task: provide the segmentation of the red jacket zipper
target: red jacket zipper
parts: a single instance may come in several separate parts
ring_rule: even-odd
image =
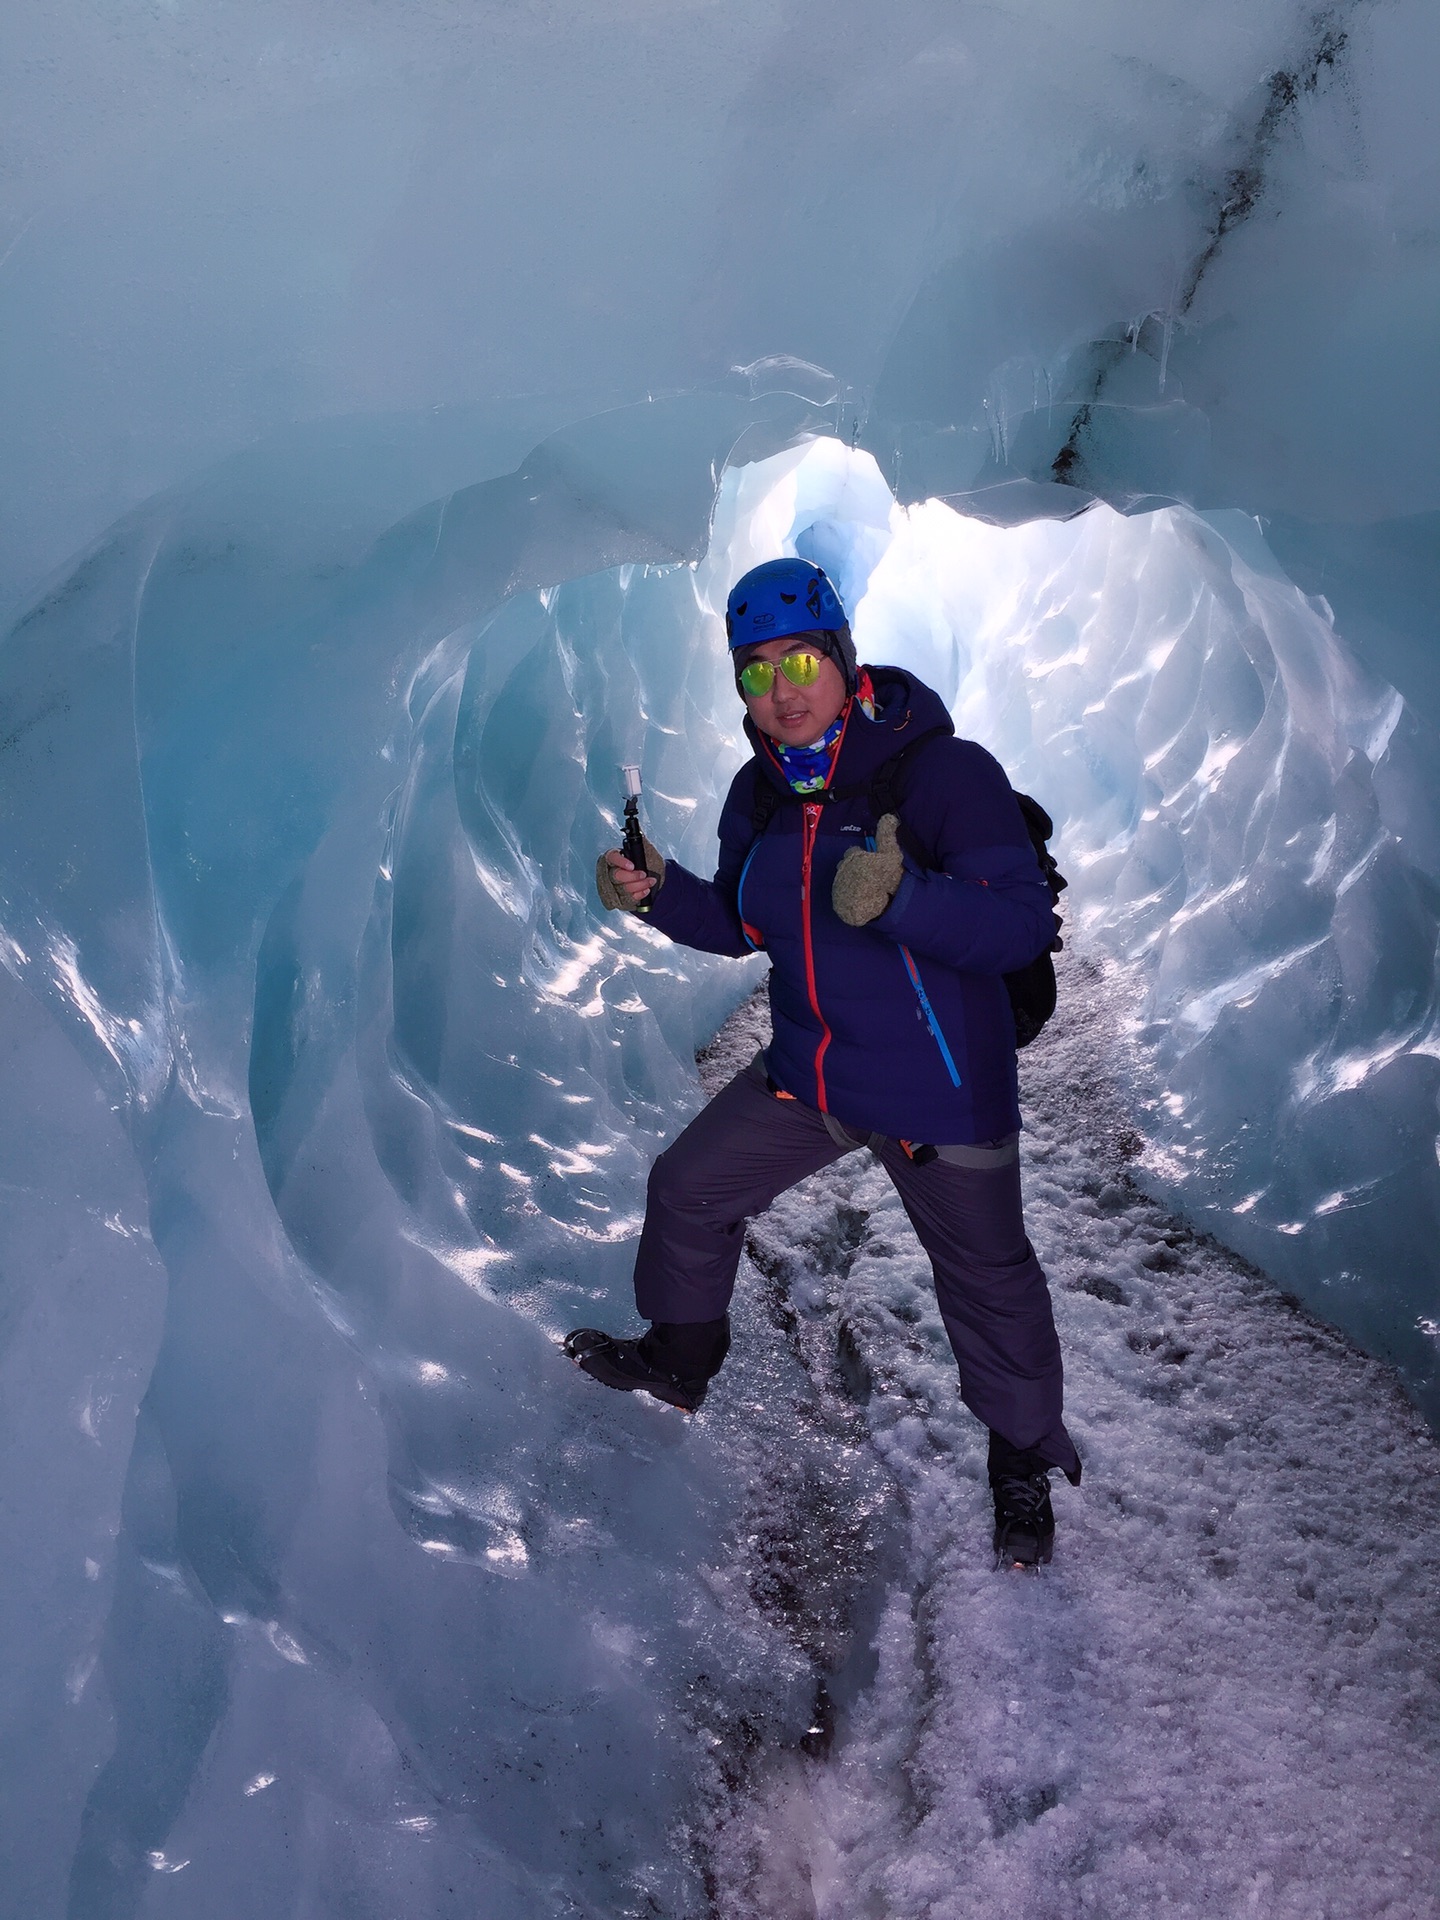
[[[815,1069],[818,1107],[821,1112],[828,1112],[823,1065],[824,1056],[832,1036],[819,1007],[815,976],[811,921],[811,880],[812,854],[822,807],[815,803],[806,803],[803,808],[802,843],[802,881],[801,896],[803,940],[807,989],[811,1008],[822,1029],[822,1037],[815,1056]]]

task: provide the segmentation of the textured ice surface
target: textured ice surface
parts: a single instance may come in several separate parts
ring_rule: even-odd
[[[781,1724],[809,1713],[756,1619],[696,1577],[726,1528],[733,1470],[704,1432],[579,1395],[552,1337],[623,1281],[648,1150],[695,1105],[693,1052],[753,976],[737,963],[695,964],[587,903],[596,848],[614,835],[621,758],[645,765],[652,832],[701,858],[713,811],[724,654],[695,642],[704,616],[683,558],[704,548],[713,472],[743,432],[788,436],[805,407],[708,399],[652,408],[550,441],[519,473],[440,502],[367,547],[282,511],[284,474],[232,473],[129,524],[23,621],[4,649],[7,1029],[16,1146],[7,1338],[7,1588],[18,1616],[49,1623],[7,1704],[6,1794],[27,1914],[362,1912],[688,1911],[698,1882],[677,1830],[694,1783],[682,1703],[699,1672],[728,1699],[750,1685]]]

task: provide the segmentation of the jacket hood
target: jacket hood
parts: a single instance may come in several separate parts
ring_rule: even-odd
[[[852,708],[832,782],[834,788],[848,787],[863,781],[920,735],[939,727],[953,735],[953,721],[940,696],[920,679],[901,668],[881,665],[861,669],[868,672],[874,692],[875,719],[869,719],[857,702]],[[759,732],[747,713],[743,726],[759,766],[776,786],[786,791],[787,783],[772,744]]]

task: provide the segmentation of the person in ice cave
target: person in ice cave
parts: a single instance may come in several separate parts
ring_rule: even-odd
[[[654,1162],[634,1277],[637,1307],[650,1329],[631,1339],[584,1327],[568,1335],[564,1350],[594,1379],[696,1411],[730,1347],[729,1310],[747,1220],[804,1177],[862,1145],[879,1157],[929,1258],[966,1405],[988,1426],[997,1564],[1036,1565],[1050,1558],[1054,1528],[1048,1474],[1057,1467],[1078,1485],[1081,1461],[1062,1420],[1062,1362],[1045,1275],[1027,1239],[1022,1215],[1015,1015],[1005,977],[1046,962],[1059,923],[1020,804],[998,762],[979,744],[958,738],[940,696],[898,667],[859,667],[844,608],[823,570],[804,559],[777,559],[747,572],[730,593],[725,624],[752,754],[734,778],[721,815],[718,871],[706,881],[644,842],[644,867],[612,848],[597,861],[597,888],[607,909],[647,912],[650,924],[675,941],[721,955],[768,954],[773,1038]]]

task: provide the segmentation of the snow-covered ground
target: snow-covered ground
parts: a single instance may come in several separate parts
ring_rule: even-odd
[[[1434,1916],[1440,1909],[1440,1454],[1390,1374],[1284,1300],[1264,1277],[1148,1200],[1133,1175],[1145,1157],[1121,1093],[1130,994],[1110,963],[1066,955],[1059,1016],[1023,1059],[1029,1230],[1049,1273],[1066,1354],[1069,1422],[1086,1461],[1081,1491],[1058,1484],[1055,1562],[1036,1577],[991,1571],[982,1430],[962,1407],[924,1263],[883,1172],[857,1153],[783,1197],[754,1227],[737,1300],[737,1351],[700,1418],[724,1427],[750,1464],[751,1504],[714,1586],[764,1615],[775,1638],[756,1660],[781,1661],[816,1692],[815,1714],[799,1751],[771,1738],[762,1710],[696,1695],[695,1724],[716,1755],[712,1798],[689,1834],[722,1920],[960,1920],[971,1915],[1118,1916]],[[718,1086],[765,1034],[754,1002],[734,1017],[701,1064]],[[811,1384],[794,1406],[796,1360]]]

